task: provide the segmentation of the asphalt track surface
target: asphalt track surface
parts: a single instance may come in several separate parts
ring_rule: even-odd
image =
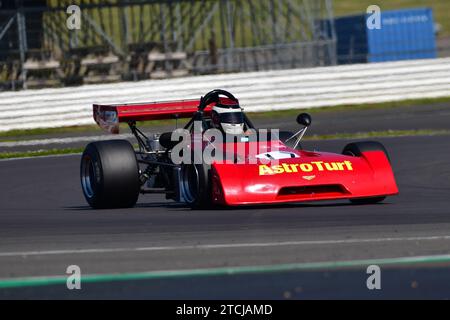
[[[45,276],[64,276],[68,265],[79,265],[83,275],[98,274],[125,274],[175,269],[181,276],[85,283],[81,291],[68,291],[64,284],[0,289],[0,298],[173,298],[177,299],[232,298],[305,298],[450,298],[450,269],[448,261],[420,264],[407,264],[382,267],[382,290],[369,291],[366,286],[367,273],[364,264],[350,268],[329,267],[329,262],[444,255],[450,254],[450,141],[448,136],[380,138],[390,152],[401,195],[387,199],[383,204],[365,206],[352,205],[345,201],[264,207],[248,207],[229,210],[197,211],[166,201],[160,196],[142,196],[136,208],[95,211],[86,206],[79,184],[79,156],[54,157],[0,161],[0,279]],[[340,152],[349,140],[305,141],[304,148]],[[320,263],[312,270],[264,271],[265,266],[310,263]],[[258,272],[225,272],[214,275],[201,275],[202,269],[248,267],[263,268]],[[200,276],[182,275],[185,270],[197,270]]]

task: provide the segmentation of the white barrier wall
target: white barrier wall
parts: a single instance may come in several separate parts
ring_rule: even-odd
[[[172,79],[97,85],[87,85],[79,87],[34,90],[0,93],[0,131],[93,124],[92,111],[92,104],[128,103],[197,98],[213,89],[220,88],[230,91],[238,98],[247,112],[301,108],[308,108],[348,104],[372,103],[421,98],[432,98],[450,96],[450,57],[440,59],[406,61],[326,67],[218,75],[200,76]]]

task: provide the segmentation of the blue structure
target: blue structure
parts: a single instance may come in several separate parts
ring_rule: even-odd
[[[358,63],[433,58],[437,57],[434,29],[434,23],[432,9],[428,8],[387,11],[381,11],[381,29],[367,29],[366,22],[369,15],[364,15],[341,17],[335,19],[335,27],[337,38],[337,51],[339,63]]]

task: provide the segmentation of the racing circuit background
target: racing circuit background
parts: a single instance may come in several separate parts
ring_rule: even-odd
[[[450,2],[444,0],[422,1],[283,0],[133,1],[22,1],[1,1],[0,16],[0,298],[78,299],[83,298],[227,299],[402,298],[450,298],[450,93],[449,22]],[[134,209],[93,211],[86,205],[79,183],[80,151],[91,141],[115,138],[93,125],[92,104],[125,103],[196,98],[217,87],[234,93],[256,126],[296,131],[295,115],[306,109],[314,120],[303,143],[305,149],[340,152],[349,141],[380,140],[388,149],[401,194],[377,205],[363,206],[337,201],[291,205],[198,211],[167,201],[160,195],[142,196]],[[81,267],[81,290],[69,290],[66,285],[68,266],[74,265]],[[381,267],[381,289],[370,290],[367,286],[369,264]],[[174,120],[142,124],[147,134],[169,131],[175,127]],[[120,138],[133,140],[129,132],[123,129]],[[381,15],[373,8],[367,13],[369,5],[378,5]]]

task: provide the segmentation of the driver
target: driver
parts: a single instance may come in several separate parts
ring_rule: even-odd
[[[216,128],[227,134],[234,135],[240,135],[244,134],[244,117],[242,109],[238,104],[223,104],[219,102],[212,108],[211,119],[212,125]]]

